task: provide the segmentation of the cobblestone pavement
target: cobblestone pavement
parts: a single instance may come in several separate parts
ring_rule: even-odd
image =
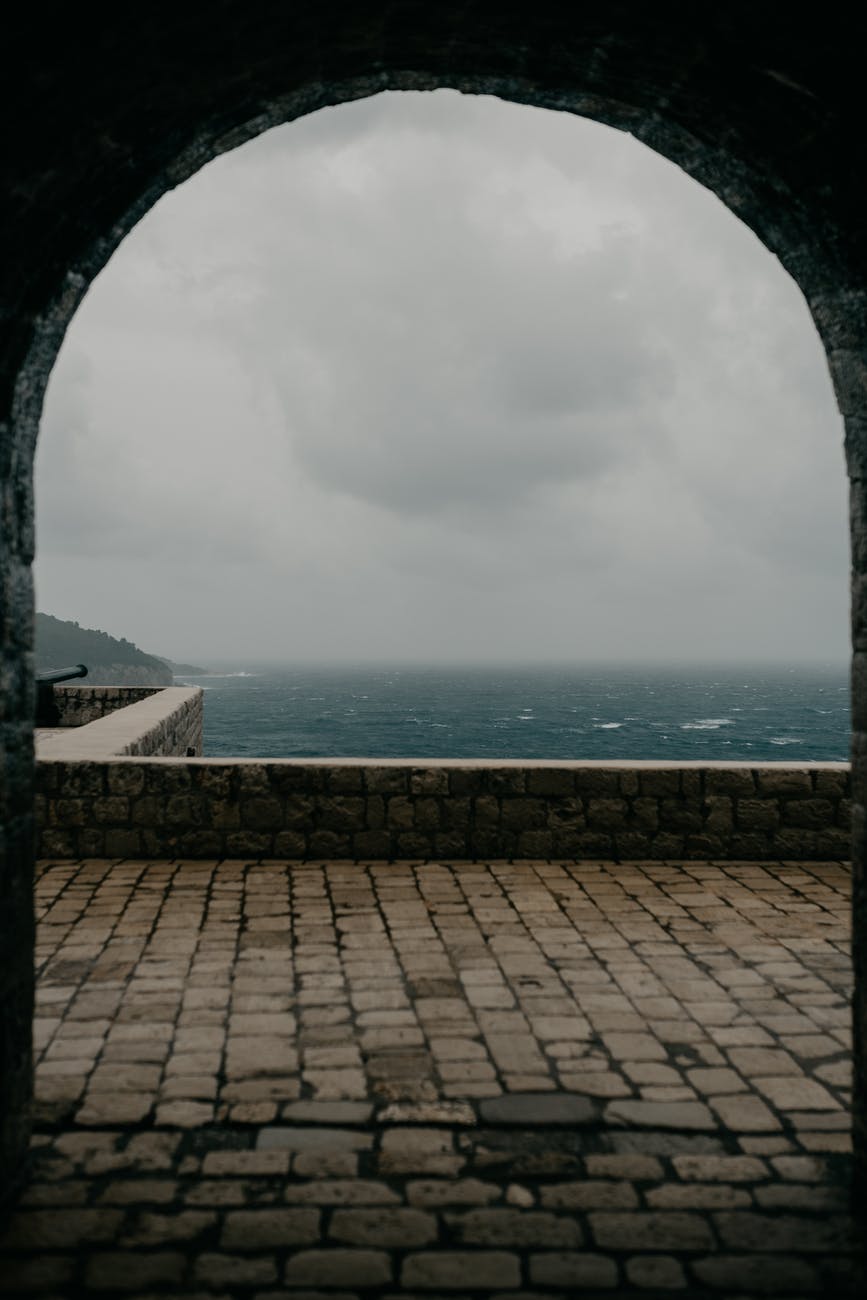
[[[848,1212],[849,1114],[848,868],[843,864],[595,864],[501,863],[453,868],[433,864],[139,863],[43,863],[38,887],[37,1129],[32,1180],[0,1240],[0,1294],[243,1297],[562,1297],[621,1293],[730,1297],[858,1294],[861,1237]]]

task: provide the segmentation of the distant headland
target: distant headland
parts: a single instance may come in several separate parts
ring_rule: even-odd
[[[88,666],[88,675],[84,684],[97,686],[171,686],[175,675],[201,675],[208,670],[191,664],[178,663],[163,657],[147,653],[125,638],[116,638],[100,630],[84,628],[75,621],[65,621],[44,613],[37,613],[35,627],[35,664],[37,673],[68,666],[80,662]]]

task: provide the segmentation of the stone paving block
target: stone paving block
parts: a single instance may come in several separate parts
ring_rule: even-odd
[[[456,1153],[454,1149],[454,1140],[451,1134],[434,1129],[388,1129],[382,1135],[379,1157],[379,1171],[383,1174],[421,1173],[426,1174],[456,1175],[465,1164],[465,1157]]]
[[[361,1051],[355,1044],[341,1047],[330,1046],[326,1047],[305,1046],[303,1053],[304,1069],[311,1068],[327,1069],[336,1068],[351,1068],[361,1066]]]
[[[610,1071],[589,1071],[581,1072],[566,1068],[565,1064],[560,1066],[559,1075],[560,1083],[563,1088],[573,1092],[585,1094],[589,1096],[607,1099],[631,1096],[633,1090],[620,1074]]]
[[[486,1032],[485,1039],[489,1053],[500,1070],[524,1074],[547,1073],[546,1061],[539,1050],[537,1040],[529,1034],[506,1034]]]
[[[672,1156],[672,1164],[679,1177],[687,1181],[700,1182],[720,1181],[729,1183],[752,1182],[766,1178],[769,1172],[767,1164],[757,1157],[747,1156],[704,1154],[706,1155],[682,1154]]]
[[[183,1075],[190,1076],[216,1074],[220,1067],[221,1051],[209,1051],[193,1052],[175,1051],[167,1062],[165,1071],[166,1075]]]
[[[853,1068],[851,1060],[844,1060],[818,1066],[815,1070],[815,1075],[824,1082],[840,1088],[851,1088],[853,1083]]]
[[[60,1249],[77,1246],[81,1243],[112,1241],[116,1237],[122,1221],[123,1212],[115,1209],[70,1209],[64,1208],[15,1212],[0,1234],[0,1249],[31,1250]]]
[[[525,1125],[579,1125],[591,1122],[598,1117],[598,1108],[586,1097],[560,1093],[516,1094],[486,1099],[479,1103],[479,1112],[483,1121],[496,1124]]]
[[[355,1176],[358,1172],[359,1161],[357,1153],[352,1151],[334,1150],[326,1148],[315,1148],[296,1153],[293,1158],[293,1170],[299,1176],[310,1178],[336,1177],[347,1178]]]
[[[409,1026],[393,1026],[366,1029],[361,1033],[360,1044],[363,1052],[369,1053],[385,1049],[418,1046],[424,1045],[425,1039],[422,1029]]]
[[[552,1014],[532,1015],[530,1020],[531,1028],[536,1037],[545,1042],[590,1039],[591,1029],[589,1022],[582,1016],[578,1014],[577,1010],[571,1015],[556,1015]]]
[[[265,1286],[276,1282],[278,1275],[275,1257],[261,1255],[252,1258],[209,1252],[200,1255],[195,1259],[194,1274],[197,1282],[216,1289],[225,1288]]]
[[[283,1199],[290,1203],[310,1203],[324,1206],[347,1205],[397,1205],[401,1203],[401,1197],[384,1183],[368,1179],[356,1178],[345,1179],[335,1178],[318,1178],[308,1181],[300,1182],[290,1181],[283,1189]]]
[[[537,1253],[530,1257],[529,1268],[531,1282],[545,1287],[558,1286],[569,1288],[570,1292],[575,1294],[593,1289],[607,1289],[617,1287],[619,1282],[617,1263],[602,1255],[585,1252],[564,1252]]]
[[[694,1089],[684,1086],[673,1087],[655,1086],[640,1087],[641,1101],[664,1103],[698,1101]]]
[[[385,1207],[374,1209],[338,1209],[332,1213],[327,1235],[335,1240],[361,1246],[373,1246],[383,1248],[411,1249],[432,1243],[437,1239],[438,1231],[437,1221],[434,1216],[419,1209],[410,1209]]]
[[[92,1188],[90,1182],[84,1178],[62,1182],[32,1183],[23,1189],[17,1204],[22,1208],[49,1208],[63,1206],[82,1206],[87,1202]]]
[[[154,1119],[156,1124],[174,1127],[196,1128],[209,1122],[214,1117],[214,1105],[198,1101],[176,1100],[162,1103],[157,1106]]]
[[[87,1093],[83,1103],[76,1113],[75,1122],[80,1125],[91,1125],[96,1126],[134,1124],[142,1122],[153,1108],[154,1097],[151,1093],[142,1094],[132,1093],[118,1096],[108,1092]]]
[[[694,1068],[686,1071],[686,1075],[691,1086],[705,1096],[748,1091],[748,1086],[742,1077],[733,1070],[721,1067],[714,1068]]]
[[[600,1247],[613,1250],[710,1250],[715,1245],[713,1233],[706,1219],[698,1214],[676,1211],[619,1213],[600,1211],[588,1215],[595,1243]]]
[[[464,1244],[484,1246],[510,1246],[514,1248],[537,1247],[580,1247],[583,1243],[583,1235],[580,1225],[571,1217],[542,1212],[507,1208],[494,1208],[447,1214],[443,1217],[457,1240]]]
[[[66,1294],[75,1263],[74,1256],[38,1255],[27,1259],[9,1258],[3,1260],[3,1267],[0,1271],[0,1295],[13,1296],[17,1299],[26,1295],[48,1294],[60,1297]]]
[[[803,1074],[803,1070],[789,1053],[780,1048],[733,1047],[728,1049],[728,1056],[736,1070],[750,1078],[755,1078],[759,1075]]]
[[[177,1252],[141,1252],[125,1251],[93,1254],[88,1260],[85,1275],[85,1286],[92,1291],[103,1291],[113,1294],[138,1290],[143,1286],[180,1284],[183,1279],[186,1262],[185,1257]]]
[[[123,1130],[112,1132],[95,1132],[86,1130],[61,1132],[56,1138],[53,1145],[55,1153],[65,1156],[89,1172],[100,1172],[104,1170],[123,1167],[123,1156],[118,1152]],[[92,1168],[92,1162],[95,1158],[107,1162],[96,1168]]]
[[[410,1254],[403,1262],[400,1279],[403,1287],[418,1287],[425,1291],[442,1288],[448,1291],[480,1289],[489,1289],[497,1287],[516,1288],[520,1283],[520,1259],[516,1254],[500,1251],[443,1251]]]
[[[184,1200],[187,1205],[220,1207],[231,1206],[242,1206],[253,1197],[258,1189],[255,1183],[224,1179],[203,1179],[192,1184],[184,1194]]]
[[[633,1153],[589,1153],[584,1158],[587,1171],[591,1176],[635,1181],[646,1180],[657,1180],[663,1178],[663,1167],[659,1159],[653,1155]]]
[[[625,1075],[634,1082],[640,1084],[665,1085],[676,1085],[682,1083],[682,1074],[672,1066],[650,1061],[639,1062],[624,1062],[621,1067]]]
[[[496,1073],[492,1064],[486,1061],[439,1061],[437,1071],[440,1078],[451,1083],[463,1081],[470,1082],[496,1078]]]
[[[631,1183],[600,1178],[543,1185],[540,1190],[540,1199],[543,1206],[553,1209],[579,1210],[596,1209],[629,1209],[638,1207],[639,1198]]]
[[[818,1186],[813,1183],[774,1183],[752,1189],[756,1204],[762,1209],[788,1209],[807,1212],[826,1211],[844,1212],[848,1207],[848,1192],[844,1188],[828,1186]]]
[[[818,1132],[811,1133],[803,1132],[798,1134],[798,1140],[801,1147],[808,1151],[845,1153],[851,1155],[853,1148],[852,1133]]]
[[[736,1187],[720,1182],[710,1183],[669,1183],[645,1192],[645,1203],[652,1209],[682,1209],[715,1210],[745,1208],[752,1204],[751,1193],[742,1187]]]
[[[627,1033],[605,1032],[602,1039],[613,1057],[620,1061],[665,1060],[667,1056],[665,1048],[653,1035],[644,1033]]]
[[[675,1257],[664,1255],[635,1255],[625,1261],[625,1271],[627,1280],[635,1286],[647,1290],[670,1290],[683,1289],[688,1285],[682,1264]]]
[[[787,1258],[776,1255],[730,1255],[722,1254],[694,1260],[691,1267],[700,1283],[724,1290],[734,1291],[740,1294],[777,1296],[788,1294],[801,1295],[823,1290],[821,1279],[815,1267],[802,1258]]]
[[[500,1075],[507,1091],[519,1093],[557,1092],[557,1086],[555,1079],[548,1073],[513,1073],[503,1069]]]
[[[439,1061],[470,1061],[487,1060],[487,1054],[483,1045],[475,1039],[451,1036],[439,1038],[431,1037],[429,1044],[432,1055]]]
[[[785,1075],[777,1077],[758,1076],[753,1079],[753,1085],[776,1106],[782,1110],[840,1110],[840,1105],[822,1085],[808,1078]]]
[[[472,1126],[476,1124],[476,1116],[472,1106],[465,1102],[444,1100],[435,1102],[405,1102],[393,1103],[383,1107],[377,1114],[377,1121],[380,1125],[393,1124],[447,1124],[455,1126]]]
[[[131,1204],[144,1203],[165,1204],[174,1200],[177,1194],[178,1184],[175,1179],[152,1178],[146,1179],[132,1179],[114,1180],[100,1193],[99,1202],[106,1204]]]
[[[159,1095],[161,1100],[208,1100],[212,1101],[216,1098],[218,1090],[218,1079],[214,1076],[191,1076],[172,1075],[162,1081]]]
[[[723,1125],[735,1132],[770,1132],[781,1128],[781,1123],[765,1103],[758,1097],[752,1094],[727,1094],[722,1096],[710,1098],[709,1103]]]
[[[363,1099],[367,1097],[368,1089],[367,1079],[363,1070],[358,1068],[312,1069],[306,1068],[304,1072],[304,1080],[313,1089],[316,1101],[329,1101]]]
[[[221,1239],[221,1246],[226,1249],[240,1252],[277,1249],[287,1245],[311,1244],[319,1240],[320,1215],[317,1209],[260,1208],[248,1210],[229,1210],[225,1217]]]
[[[529,1188],[517,1183],[512,1183],[507,1186],[505,1193],[505,1199],[508,1204],[525,1209],[532,1208],[536,1203],[536,1197],[533,1191]]]
[[[512,1008],[515,1004],[515,996],[506,985],[488,984],[470,985],[466,990],[466,995],[469,1005],[473,1007],[495,1008]]]
[[[229,1038],[227,1042],[225,1070],[227,1077],[236,1079],[253,1078],[265,1075],[290,1075],[298,1069],[298,1052],[283,1039],[265,1036],[246,1035]]]
[[[845,1254],[851,1252],[852,1244],[850,1222],[843,1216],[828,1216],[816,1217],[751,1213],[733,1211],[714,1214],[713,1219],[723,1243],[731,1249],[776,1252]]]
[[[259,1131],[256,1141],[257,1152],[276,1151],[304,1152],[309,1151],[350,1151],[369,1150],[373,1145],[373,1137],[369,1132],[320,1126],[296,1127],[288,1126],[266,1127]]]
[[[794,1150],[793,1144],[787,1137],[778,1136],[739,1136],[737,1142],[742,1151],[749,1155],[769,1156],[787,1153]]]
[[[643,1100],[614,1100],[607,1105],[604,1114],[606,1122],[658,1129],[693,1130],[714,1130],[718,1126],[710,1110],[702,1103],[695,1101],[658,1102]]]
[[[457,1179],[413,1180],[406,1184],[406,1199],[411,1205],[437,1207],[467,1204],[472,1205],[484,1205],[499,1199],[503,1192],[498,1184],[483,1181],[470,1177]]]
[[[310,1250],[300,1251],[292,1255],[287,1262],[284,1274],[284,1281],[287,1286],[294,1288],[300,1285],[324,1287],[350,1286],[367,1289],[388,1284],[392,1279],[392,1261],[384,1251],[333,1248],[326,1250]]]
[[[331,1126],[338,1126],[346,1124],[364,1124],[369,1120],[373,1112],[373,1106],[366,1102],[340,1101],[295,1101],[285,1104],[282,1113],[283,1120],[288,1122],[311,1123],[319,1123]]]
[[[772,1156],[770,1163],[775,1173],[784,1179],[808,1182],[819,1182],[826,1178],[828,1171],[828,1162],[824,1159],[813,1156],[789,1155]]]

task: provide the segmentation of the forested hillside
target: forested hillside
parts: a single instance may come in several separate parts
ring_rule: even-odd
[[[166,661],[144,652],[125,638],[117,639],[100,630],[83,628],[76,622],[64,621],[43,613],[36,613],[35,657],[37,673],[83,663],[89,668],[88,677],[80,684],[101,685],[138,685],[171,686],[173,680],[171,668]]]

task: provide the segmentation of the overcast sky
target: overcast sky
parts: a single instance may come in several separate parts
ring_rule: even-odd
[[[498,662],[844,660],[847,651],[847,563],[842,429],[818,338],[798,289],[758,240],[708,192],[632,138],[579,118],[446,92],[388,95],[312,114],[216,160],[153,208],[96,280],[69,331],[49,387],[37,462],[37,607],[178,659],[205,661]]]

